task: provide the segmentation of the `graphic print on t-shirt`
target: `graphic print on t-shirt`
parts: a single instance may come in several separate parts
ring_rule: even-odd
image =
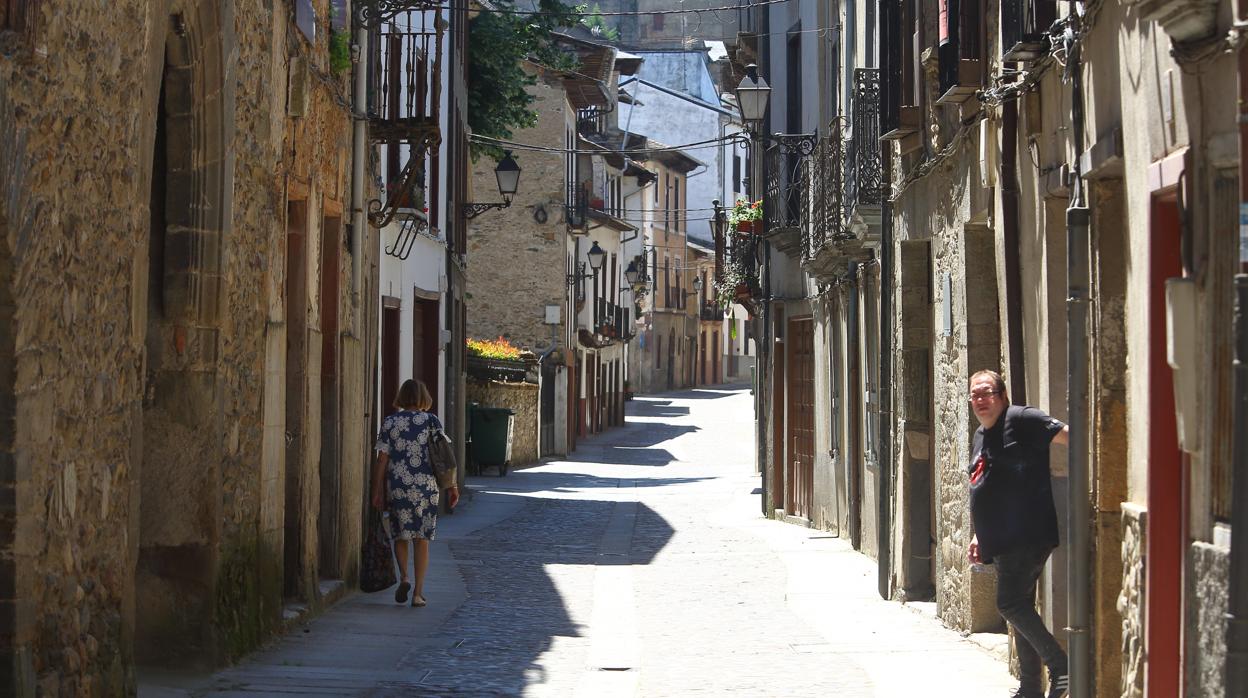
[[[970,482],[972,486],[978,485],[987,472],[987,461],[981,449],[981,451],[974,463],[970,477]]]

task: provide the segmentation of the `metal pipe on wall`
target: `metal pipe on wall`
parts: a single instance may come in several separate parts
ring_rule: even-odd
[[[365,170],[367,162],[367,75],[368,31],[357,17],[355,32],[355,42],[359,54],[354,67],[351,197],[351,217],[352,235],[351,239],[352,271],[351,279],[352,305],[356,310],[354,314],[353,331],[359,337],[363,332],[361,302],[363,241],[367,232],[365,189]]]
[[[1006,301],[1005,312],[1009,352],[1007,359],[1009,394],[1014,404],[1023,405],[1027,404],[1023,333],[1021,308],[1023,307],[1021,284],[1019,230],[1019,195],[1016,170],[1016,157],[1018,122],[1018,106],[1016,100],[1011,99],[1002,104],[1002,144],[1000,173],[1003,215],[1003,234],[1002,247],[1004,262]]]
[[[1092,662],[1090,636],[1091,564],[1090,492],[1087,419],[1088,377],[1087,325],[1089,280],[1089,237],[1090,211],[1085,202],[1082,175],[1077,158],[1070,205],[1066,211],[1068,292],[1067,307],[1067,373],[1069,436],[1069,494],[1068,527],[1070,541],[1067,572],[1068,600],[1069,698],[1092,698]],[[1080,43],[1076,21],[1079,12],[1073,1],[1071,19],[1066,25],[1064,41],[1067,54],[1066,76],[1071,84],[1071,112],[1073,144],[1076,150],[1082,149],[1084,140],[1084,111]]]
[[[878,566],[877,571],[877,587],[881,598],[890,599],[891,583],[891,503],[893,495],[893,464],[891,458],[893,415],[891,399],[892,325],[891,321],[892,307],[892,267],[893,261],[891,204],[886,197],[882,205],[881,226],[880,295],[879,309],[880,363],[879,396],[877,400],[877,430],[880,486],[877,495]],[[890,158],[884,158],[883,182],[891,181]]]

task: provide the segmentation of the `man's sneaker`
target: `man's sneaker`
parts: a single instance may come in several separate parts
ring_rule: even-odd
[[[1020,688],[1011,693],[1009,698],[1044,698],[1041,693],[1029,691]]]
[[[1047,698],[1065,698],[1068,696],[1069,680],[1069,675],[1065,673],[1051,677],[1050,682],[1050,686]]]

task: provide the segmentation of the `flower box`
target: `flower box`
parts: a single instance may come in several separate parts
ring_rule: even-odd
[[[466,362],[465,373],[470,377],[482,380],[492,380],[512,383],[525,381],[528,373],[528,362],[522,360],[494,359],[469,355]]]

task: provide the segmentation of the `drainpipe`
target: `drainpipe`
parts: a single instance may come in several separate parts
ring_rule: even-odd
[[[1003,247],[1006,301],[1005,310],[1009,348],[1008,364],[1009,394],[1014,404],[1027,405],[1024,357],[1024,341],[1021,312],[1023,305],[1021,289],[1019,230],[1019,195],[1016,168],[1018,105],[1012,98],[1002,105],[1002,149],[1000,170],[1003,213]]]
[[[1235,316],[1236,335],[1235,376],[1235,426],[1233,448],[1232,535],[1230,549],[1227,623],[1226,696],[1238,696],[1248,694],[1248,597],[1248,544],[1248,227],[1241,222],[1240,239],[1240,271],[1235,278],[1236,297]],[[1240,171],[1240,211],[1241,221],[1248,212],[1248,52],[1241,47],[1238,53],[1238,108]],[[1236,4],[1236,25],[1248,18],[1248,0],[1239,0]]]
[[[367,77],[368,29],[356,18],[355,42],[359,53],[354,65],[354,108],[352,142],[351,215],[352,236],[351,240],[352,270],[351,281],[352,305],[355,309],[353,330],[357,337],[362,337],[365,331],[361,308],[362,266],[363,241],[367,233],[365,186],[367,155]]]
[[[1070,546],[1067,574],[1068,596],[1069,698],[1092,698],[1092,667],[1089,631],[1090,611],[1090,506],[1087,419],[1088,369],[1087,342],[1089,231],[1090,211],[1084,200],[1082,175],[1077,157],[1074,166],[1075,179],[1067,212],[1067,271],[1068,275],[1067,326],[1068,364],[1067,377],[1070,432],[1069,445],[1069,500],[1068,523]],[[1072,107],[1073,142],[1076,150],[1082,149],[1084,136],[1084,109],[1082,92],[1080,43],[1076,36],[1077,25],[1072,21],[1065,26],[1065,43],[1068,57],[1066,76],[1072,87]],[[1078,10],[1072,1],[1072,20],[1078,17]]]
[[[860,264],[851,261],[849,268],[850,287],[847,320],[848,332],[846,354],[849,360],[848,372],[849,384],[845,402],[850,414],[847,448],[843,451],[846,461],[848,508],[848,522],[851,546],[856,550],[861,550],[861,512],[862,508],[860,480],[856,462],[862,460],[865,438],[859,438],[863,411],[858,400],[852,397],[857,392],[861,379],[861,355],[859,349],[859,308],[858,297],[861,289],[858,279]]]
[[[885,197],[881,205],[881,236],[879,320],[877,326],[879,333],[880,366],[877,405],[877,435],[880,485],[878,495],[877,527],[878,535],[878,573],[877,586],[881,598],[890,599],[891,561],[891,504],[893,493],[893,466],[891,450],[893,429],[893,413],[891,400],[892,324],[892,274],[893,254],[891,202]],[[883,160],[882,182],[891,182],[891,158],[886,156]]]

